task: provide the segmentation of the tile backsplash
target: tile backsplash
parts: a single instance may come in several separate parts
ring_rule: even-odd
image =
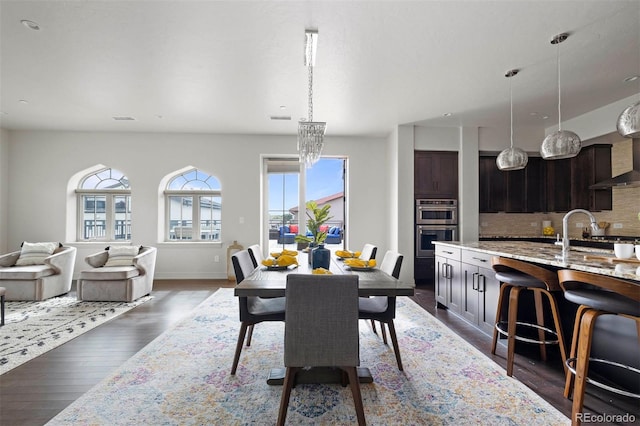
[[[542,220],[551,220],[556,233],[562,233],[562,219],[566,213],[480,213],[480,236],[537,236],[542,235]],[[634,188],[613,188],[613,205],[611,211],[592,212],[598,221],[610,223],[606,231],[606,236],[637,236],[640,240],[640,187]],[[616,176],[632,169],[631,145],[632,141],[628,139],[620,142],[614,143],[612,147],[612,175]],[[569,236],[573,238],[581,237],[583,228],[589,225],[589,218],[582,214],[573,214],[569,220]],[[579,222],[583,224],[583,227],[578,226]]]

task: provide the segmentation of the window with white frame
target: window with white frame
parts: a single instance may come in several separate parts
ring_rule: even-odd
[[[76,192],[78,201],[78,208],[77,241],[131,241],[131,192],[128,178],[120,171],[109,167],[87,175],[82,179]]]
[[[187,241],[221,241],[221,186],[219,180],[215,177],[197,169],[191,169],[177,175],[170,180],[165,191],[166,219],[166,239],[170,241],[182,242]]]

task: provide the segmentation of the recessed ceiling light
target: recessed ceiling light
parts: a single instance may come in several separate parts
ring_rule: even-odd
[[[550,117],[546,115],[543,115],[542,118],[544,120],[548,119]]]
[[[631,82],[637,80],[640,76],[636,75],[632,76],[630,76],[625,78],[623,81],[624,82]]]
[[[291,116],[270,116],[270,119],[273,120],[278,120],[287,121],[291,120]]]
[[[446,117],[451,117],[453,114],[449,112],[450,113],[444,113],[443,116]]]
[[[22,99],[18,101],[19,103],[23,104],[27,104],[30,103],[26,100]]]
[[[536,116],[539,114],[536,112],[530,112],[530,116]]]
[[[137,120],[133,117],[127,116],[115,116],[114,115],[113,120],[118,121],[133,121]]]
[[[286,108],[286,105],[280,105],[280,110],[286,110],[287,106]]]
[[[40,27],[36,22],[28,20],[21,20],[21,23],[26,27],[32,30],[38,31],[39,29],[40,31]]]

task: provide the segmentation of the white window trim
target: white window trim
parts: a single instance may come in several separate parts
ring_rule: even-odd
[[[131,197],[131,189],[76,189],[77,207],[78,216],[76,234],[76,242],[130,242],[132,238],[115,240],[115,207],[114,198],[119,195],[126,195]],[[84,232],[84,196],[88,195],[95,196],[106,196],[105,215],[105,238],[97,238],[87,239],[83,238]]]

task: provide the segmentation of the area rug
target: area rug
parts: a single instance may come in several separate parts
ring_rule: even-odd
[[[74,297],[63,296],[51,298],[43,301],[6,301],[6,309],[5,326],[0,327],[0,375],[5,373],[18,366],[120,315],[149,300],[153,296],[147,296],[130,303],[122,302],[101,302],[79,301]]]
[[[231,377],[230,370],[239,328],[238,305],[231,289],[220,289],[200,305],[185,319],[150,343],[111,375],[52,419],[48,425],[272,425],[276,422],[282,387],[267,385],[266,380],[270,368],[283,366],[283,323],[264,323],[256,325],[251,346],[243,349],[237,374]],[[551,425],[570,424],[569,420],[544,400],[515,379],[508,377],[503,369],[452,332],[408,298],[398,298],[396,325],[405,371],[398,371],[392,348],[383,344],[363,320],[360,324],[361,365],[370,368],[375,383],[361,385],[366,418],[368,425]],[[292,392],[287,421],[291,425],[328,425],[357,423],[350,388],[337,385],[298,385]]]

